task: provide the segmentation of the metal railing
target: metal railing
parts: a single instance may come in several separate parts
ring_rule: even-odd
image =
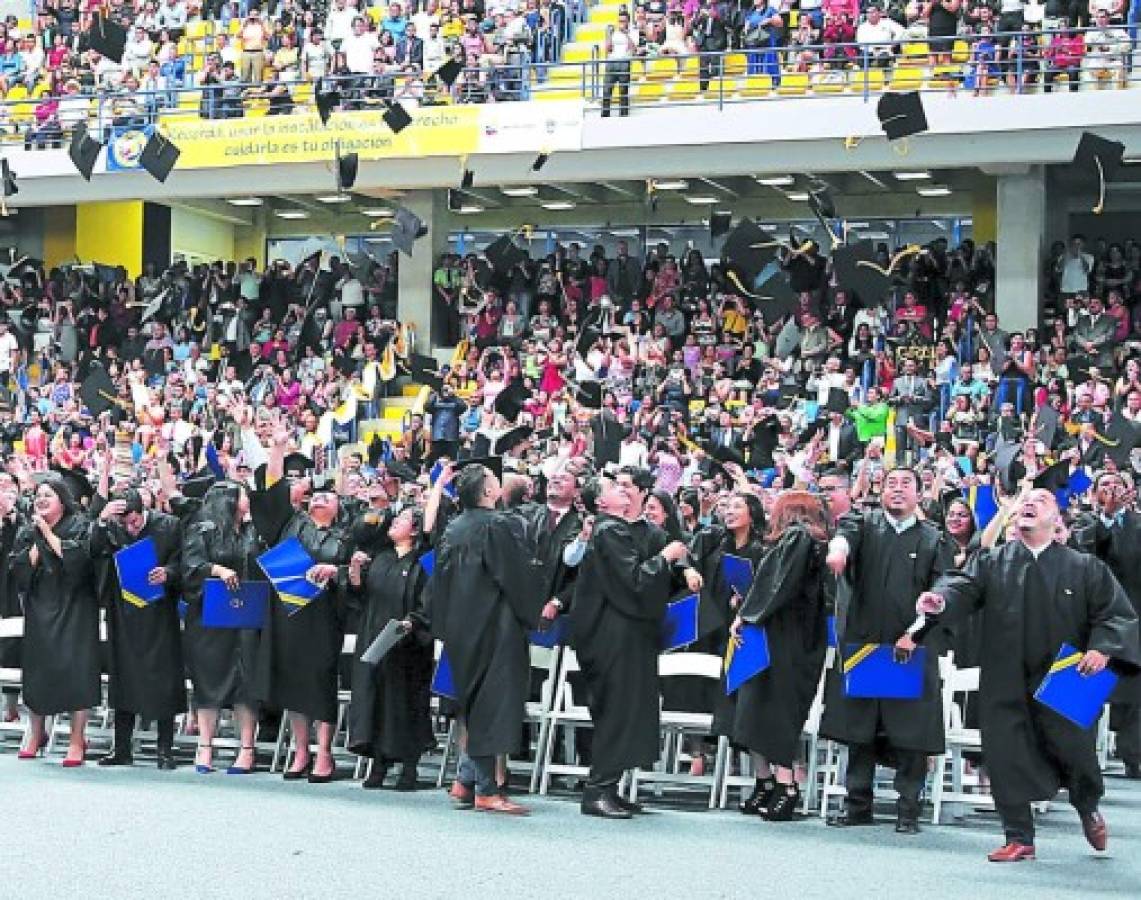
[[[1114,29],[1123,38],[1112,46],[1095,46],[1072,65],[1060,65],[1061,57],[1050,48],[1055,32],[1028,31],[938,39],[908,38],[890,51],[853,43],[830,43],[729,50],[718,53],[641,56],[618,60],[596,57],[582,62],[535,63],[530,50],[523,47],[504,64],[468,68],[450,89],[433,75],[408,72],[330,76],[313,81],[286,80],[270,83],[229,82],[189,88],[173,78],[162,89],[70,95],[10,96],[0,103],[0,124],[9,123],[3,138],[33,147],[61,146],[68,132],[81,121],[101,137],[115,127],[143,126],[178,119],[229,119],[260,115],[312,114],[317,94],[339,94],[339,111],[382,109],[394,101],[411,101],[423,105],[539,100],[578,100],[604,111],[658,105],[727,104],[776,98],[861,96],[866,102],[883,91],[923,91],[965,96],[1069,90],[1117,90],[1141,85],[1141,52],[1124,27]],[[569,30],[577,11],[572,4],[565,23]],[[1070,34],[1093,35],[1098,29],[1074,30]],[[47,115],[55,102],[60,106],[54,115]]]

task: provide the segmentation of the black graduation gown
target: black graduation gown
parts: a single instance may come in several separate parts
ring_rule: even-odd
[[[790,768],[798,754],[800,738],[815,696],[827,647],[827,587],[831,580],[824,565],[825,546],[802,527],[793,526],[763,555],[752,586],[739,613],[743,621],[765,627],[770,655],[770,667],[738,688],[730,736],[735,744],[759,753],[771,762]]]
[[[88,551],[90,521],[74,513],[61,520],[54,530],[61,543],[62,558],[52,553],[36,526],[26,525],[17,536],[11,559],[14,577],[24,588],[25,629],[22,649],[24,702],[33,713],[44,715],[87,709],[98,704],[101,698],[98,601],[96,595],[94,569]],[[34,545],[39,550],[39,564],[33,568],[28,554]]]
[[[437,549],[436,567],[429,583],[429,612],[434,637],[442,640],[450,662],[457,693],[457,705],[467,727],[469,755],[477,757],[516,752],[520,743],[529,672],[528,631],[536,625],[545,600],[535,589],[538,564],[517,516],[481,508],[466,510],[450,522]]]
[[[192,523],[184,531],[182,559],[182,580],[185,600],[188,607],[185,619],[184,646],[187,667],[193,685],[195,707],[214,710],[239,704],[253,708],[258,704],[253,682],[261,634],[259,630],[207,628],[202,625],[202,604],[203,586],[214,564],[234,570],[242,580],[262,580],[255,559],[264,549],[252,524],[246,522],[236,534],[231,526],[221,527],[214,521]]]
[[[658,668],[662,621],[670,596],[671,566],[659,553],[667,544],[666,533],[644,521],[629,522],[609,516],[600,516],[595,523],[590,549],[581,565],[571,612],[576,651],[589,692],[594,733],[592,741],[592,769],[607,777],[634,767],[651,767],[659,757],[660,703]]]
[[[336,722],[337,713],[338,664],[343,644],[345,609],[346,571],[342,569],[315,600],[293,613],[274,596],[261,638],[256,679],[258,698],[270,707],[302,714],[313,721]],[[317,526],[306,513],[293,510],[289,501],[289,483],[283,478],[266,491],[251,493],[251,515],[264,541],[271,546],[295,536],[316,563],[344,566],[352,555],[351,541],[344,530],[336,526],[326,529]]]
[[[837,603],[837,633],[842,651],[852,644],[894,644],[915,621],[915,599],[953,565],[954,550],[949,539],[932,524],[918,520],[900,535],[880,510],[843,517],[837,531],[849,544],[849,571],[854,573],[850,601]],[[827,675],[821,735],[847,744],[873,745],[881,735],[892,749],[937,754],[945,749],[937,655],[928,652],[922,698],[915,700],[881,700],[846,697],[840,672],[842,652],[837,654],[837,665]]]
[[[946,574],[934,588],[947,600],[947,608],[940,620],[952,622],[981,609],[982,639],[979,707],[983,752],[996,801],[1011,805],[1052,798],[1059,787],[1077,783],[1093,796],[1101,796],[1103,785],[1095,749],[1096,729],[1085,730],[1032,699],[1064,641],[1081,650],[1095,649],[1108,656],[1117,670],[1135,672],[1141,663],[1137,614],[1107,566],[1094,556],[1052,543],[1037,559],[1021,541],[1014,541],[998,549],[974,555],[963,570]]]
[[[360,755],[393,760],[412,759],[436,745],[430,715],[430,686],[434,660],[432,641],[425,630],[423,594],[427,579],[415,549],[401,558],[391,546],[379,552],[371,562],[362,589],[352,592],[360,597],[362,604],[352,676],[352,701],[349,712],[348,745],[350,751]],[[361,662],[360,658],[390,619],[411,619],[415,627],[376,666]]]
[[[161,513],[149,512],[143,529],[132,539],[118,523],[96,522],[92,527],[90,549],[92,557],[107,567],[105,599],[111,655],[109,701],[114,709],[136,713],[147,719],[168,719],[187,709],[178,604],[181,593],[182,530],[178,519]],[[150,537],[156,545],[158,562],[167,572],[164,597],[142,609],[123,601],[113,556],[115,552]]]
[[[21,593],[11,565],[0,565],[0,619],[23,617],[23,607]],[[0,638],[0,667],[20,668],[22,638]],[[6,560],[10,558],[19,528],[18,521],[14,518],[0,523],[0,558]]]

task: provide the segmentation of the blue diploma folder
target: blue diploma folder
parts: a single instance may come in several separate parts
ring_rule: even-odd
[[[265,582],[242,581],[237,591],[231,591],[221,579],[208,578],[204,583],[203,596],[202,623],[205,628],[260,629],[264,627],[270,596],[270,585]]]
[[[1084,676],[1076,668],[1084,653],[1068,644],[1063,644],[1053,664],[1034,695],[1036,700],[1082,728],[1089,729],[1097,720],[1118,681],[1118,676],[1107,668],[1094,675]]]
[[[427,576],[431,577],[434,571],[436,554],[434,550],[430,550],[419,557],[419,563]]]
[[[445,648],[443,648],[435,668],[430,687],[431,693],[454,700],[458,698],[450,662]]]
[[[836,631],[836,618],[833,614],[827,617],[827,646],[834,648],[838,648],[838,639]]]
[[[726,583],[734,592],[742,598],[747,596],[753,580],[753,567],[750,560],[730,554],[723,554],[721,560],[722,573]]]
[[[565,616],[560,616],[555,618],[545,630],[536,629],[531,631],[529,635],[529,642],[534,645],[550,649],[566,643],[568,624]]]
[[[699,596],[695,593],[668,604],[662,626],[661,645],[664,653],[680,648],[697,641]]]
[[[920,699],[923,694],[926,648],[918,647],[907,662],[895,662],[895,647],[890,644],[848,644],[844,657],[844,677],[845,693],[847,697],[882,699]]]
[[[153,539],[145,538],[115,553],[114,558],[123,600],[131,605],[142,608],[161,599],[166,592],[163,584],[151,585],[147,580],[149,572],[158,566],[157,549]]]
[[[286,607],[290,616],[294,615],[319,596],[323,589],[309,581],[304,576],[315,563],[296,537],[291,537],[258,557],[258,562],[275,589],[279,599]]]
[[[741,685],[767,669],[771,665],[766,630],[761,626],[745,623],[740,630],[740,644],[736,645],[731,641],[726,655],[725,672],[725,691],[727,695],[734,693]]]

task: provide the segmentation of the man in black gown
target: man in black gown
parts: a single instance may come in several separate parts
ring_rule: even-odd
[[[537,545],[537,557],[543,563],[541,593],[548,606],[544,608],[544,617],[550,619],[569,607],[577,568],[565,565],[563,558],[564,550],[579,535],[582,525],[581,517],[575,507],[578,491],[577,477],[569,467],[562,467],[547,479],[545,503],[528,503],[517,508],[516,513],[524,522],[529,534]]]
[[[456,480],[456,490],[463,512],[448,525],[437,552],[437,564],[430,583],[429,613],[434,636],[442,641],[451,664],[461,719],[466,729],[466,747],[452,795],[460,808],[526,816],[530,810],[497,793],[495,756],[515,752],[520,742],[529,675],[528,631],[537,624],[544,600],[536,590],[534,554],[517,516],[495,510],[501,494],[500,479],[484,465],[475,463],[465,466]]]
[[[180,593],[182,530],[176,517],[144,509],[140,494],[132,488],[106,504],[91,531],[90,550],[93,559],[105,561],[104,589],[111,649],[110,705],[115,709],[113,750],[98,762],[104,766],[132,765],[131,741],[136,715],[157,722],[157,766],[165,771],[176,768],[173,753],[174,717],[186,708],[180,624],[177,605]],[[139,608],[124,601],[113,554],[149,537],[155,544],[158,565],[148,573],[148,583],[164,585],[163,598]]]
[[[1070,802],[1078,811],[1086,838],[1094,850],[1105,850],[1108,830],[1097,806],[1105,789],[1095,749],[1095,729],[1085,730],[1032,698],[1064,642],[1084,652],[1077,669],[1088,676],[1101,671],[1112,660],[1116,669],[1135,672],[1141,663],[1137,614],[1107,566],[1095,557],[1061,545],[1054,540],[1061,513],[1051,492],[1036,488],[1020,504],[1015,518],[1020,538],[999,549],[973,555],[964,569],[944,576],[932,591],[921,593],[916,607],[921,616],[937,615],[942,623],[953,623],[981,609],[982,621],[980,712],[982,746],[996,807],[1003,823],[1007,844],[987,857],[994,862],[1010,862],[1035,858],[1032,801],[1051,799],[1061,785],[1067,788]],[[912,646],[906,634],[899,644],[905,650]]]
[[[670,596],[671,564],[685,558],[688,550],[681,541],[668,542],[665,532],[641,519],[643,504],[653,485],[653,478],[644,470],[623,471],[615,482],[605,478],[599,490],[598,511],[589,552],[582,564],[571,611],[576,650],[589,691],[591,717],[594,727],[591,767],[580,806],[583,814],[608,818],[630,818],[637,806],[618,797],[618,784],[625,771],[636,766],[651,767],[659,757],[660,701],[658,670],[662,622]]]
[[[852,580],[852,595],[847,609],[837,609],[837,631],[840,645],[893,644],[914,621],[914,598],[953,565],[953,550],[948,538],[935,525],[917,518],[920,484],[918,475],[910,468],[896,468],[885,476],[881,510],[843,517],[828,550],[827,564],[838,577],[848,571]],[[944,738],[937,658],[928,653],[922,697],[915,700],[850,698],[844,693],[842,679],[836,671],[828,673],[821,733],[826,737],[849,745],[846,810],[828,822],[837,826],[873,825],[873,780],[877,760],[894,766],[898,799],[896,831],[903,834],[917,834],[921,793],[927,774],[927,756],[943,753]]]

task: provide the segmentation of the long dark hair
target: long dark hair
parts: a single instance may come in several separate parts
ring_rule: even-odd
[[[764,540],[766,525],[766,517],[763,504],[755,494],[747,491],[735,491],[733,496],[742,499],[748,508],[750,516],[750,527],[749,536],[750,540],[759,543]]]
[[[649,496],[655,498],[662,507],[665,513],[665,521],[662,527],[670,540],[684,540],[680,517],[675,502],[668,492],[658,489],[650,490]]]
[[[196,518],[197,522],[212,522],[218,525],[223,533],[229,535],[234,533],[234,528],[240,496],[243,488],[240,484],[231,481],[217,482],[209,488]]]

